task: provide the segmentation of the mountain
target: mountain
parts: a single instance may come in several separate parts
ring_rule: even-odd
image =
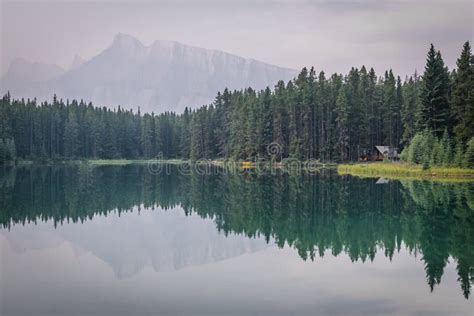
[[[68,69],[71,70],[73,70],[77,68],[85,62],[85,60],[80,56],[76,54],[71,64]]]
[[[118,34],[114,37],[112,44],[96,56],[59,76],[45,80],[33,87],[28,81],[22,86],[9,86],[8,81],[2,84],[2,93],[9,89],[13,97],[30,97],[35,96],[39,99],[51,99],[54,92],[61,98],[73,98],[91,101],[96,105],[109,107],[119,105],[129,108],[141,107],[142,111],[152,111],[156,113],[169,110],[182,111],[185,106],[195,107],[212,102],[218,91],[228,88],[232,90],[249,87],[260,89],[274,85],[280,80],[289,80],[296,76],[297,71],[271,65],[251,59],[247,59],[220,51],[194,47],[170,41],[155,41],[151,46],[146,46],[130,35]]]
[[[64,70],[60,67],[56,65],[52,64],[45,64],[33,62],[28,61],[22,58],[18,58],[11,63],[9,68],[4,78],[4,79],[8,79],[8,82],[37,82],[46,81],[58,77],[64,73]]]
[[[14,93],[15,98],[25,97],[33,98],[37,95],[42,96],[49,91],[42,91],[43,82],[47,82],[59,77],[66,72],[60,67],[56,65],[33,62],[28,61],[22,58],[18,58],[11,63],[7,72],[4,77],[0,81],[0,91],[2,95],[8,91]]]

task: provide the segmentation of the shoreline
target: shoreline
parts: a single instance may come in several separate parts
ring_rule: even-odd
[[[421,165],[413,165],[405,163],[392,162],[386,163],[375,163],[365,163],[339,164],[337,167],[338,174],[343,175],[349,175],[368,178],[376,178],[381,177],[389,179],[402,180],[422,180],[448,182],[456,181],[463,182],[474,182],[474,169],[454,167],[432,167],[424,171]]]
[[[372,162],[370,163],[354,163],[338,164],[332,163],[318,164],[317,168],[324,169],[336,169],[339,175],[349,175],[364,178],[384,178],[398,180],[421,180],[450,182],[455,181],[470,182],[474,182],[474,169],[451,167],[433,167],[424,171],[421,165],[413,165],[405,163],[393,162]],[[132,160],[122,159],[86,159],[84,160],[69,160],[43,161],[23,160],[11,161],[0,165],[1,166],[43,166],[66,165],[103,166],[122,166],[136,164],[162,163],[172,165],[178,165],[191,162],[190,160],[174,159],[163,160],[147,159],[136,159]],[[253,169],[257,167],[254,162],[240,160],[235,162],[241,169]],[[214,160],[208,160],[208,164],[219,167],[226,167],[227,160],[218,159]],[[284,162],[275,162],[272,166],[278,169],[284,169],[286,166]],[[302,167],[308,162],[302,161]],[[196,163],[205,163],[199,161]],[[300,170],[305,170],[304,167]]]

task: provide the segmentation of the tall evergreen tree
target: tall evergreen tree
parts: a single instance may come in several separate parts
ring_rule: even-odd
[[[65,147],[65,156],[68,158],[77,158],[80,151],[79,134],[79,127],[74,109],[75,108],[71,108],[69,112],[67,121],[65,127],[64,141]]]
[[[336,102],[336,125],[337,133],[336,150],[338,154],[338,161],[345,161],[348,159],[349,151],[349,141],[348,118],[348,111],[349,103],[348,105],[347,95],[344,87],[341,87]]]
[[[419,115],[420,107],[419,94],[420,96],[419,87],[419,78],[416,73],[412,76],[404,83],[402,91],[403,95],[402,99],[403,98],[401,114],[401,121],[403,125],[402,144],[407,145],[414,136],[417,130],[417,122],[419,122]]]
[[[469,42],[466,42],[463,47],[461,54],[457,61],[457,69],[454,82],[452,96],[452,106],[455,125],[454,130],[455,133],[460,142],[465,143],[474,135],[474,57],[471,52],[471,47]]]
[[[281,150],[279,157],[273,157],[279,159],[288,155],[288,112],[286,100],[287,100],[286,89],[284,81],[279,81],[275,88],[273,106],[274,104],[273,131],[273,141],[278,145]]]
[[[436,52],[432,43],[427,56],[427,61],[424,72],[421,93],[421,108],[419,120],[420,120],[418,125],[422,128],[426,128],[431,130],[440,137],[445,129],[449,127],[449,120],[450,116],[449,109],[449,77],[447,69],[445,67],[440,51]]]

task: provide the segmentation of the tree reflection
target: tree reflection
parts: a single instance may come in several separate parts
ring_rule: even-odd
[[[237,233],[252,237],[263,236],[268,242],[271,238],[281,247],[288,244],[296,249],[303,260],[311,260],[329,250],[335,255],[345,252],[354,261],[373,260],[378,249],[383,249],[385,255],[391,259],[401,248],[403,243],[412,254],[420,256],[424,263],[428,285],[432,289],[441,282],[444,269],[451,257],[456,261],[458,277],[464,296],[468,299],[474,279],[474,183],[446,184],[419,181],[393,182],[378,186],[375,180],[342,177],[328,171],[318,175],[259,175],[249,172],[239,175],[181,175],[174,169],[170,174],[150,175],[146,167],[137,165],[120,167],[107,166],[99,167],[4,167],[0,172],[0,223],[6,229],[10,229],[12,225],[51,220],[57,225],[66,221],[83,222],[98,214],[105,215],[111,212],[126,212],[137,206],[145,208],[161,207],[166,210],[181,205],[187,214],[195,213],[204,218],[213,218],[218,229],[226,234]]]

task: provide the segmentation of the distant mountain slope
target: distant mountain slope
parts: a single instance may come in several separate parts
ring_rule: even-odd
[[[59,97],[89,100],[98,106],[120,106],[136,108],[140,105],[143,111],[152,111],[156,113],[168,110],[182,111],[186,105],[194,107],[210,103],[218,92],[225,88],[238,89],[249,87],[259,89],[276,84],[280,80],[290,80],[298,73],[294,70],[278,67],[251,59],[247,59],[219,51],[193,47],[170,41],[157,41],[147,47],[132,36],[119,34],[114,37],[113,43],[98,55],[61,75],[31,86],[30,82],[25,82],[23,86],[9,86],[8,74],[2,82],[2,93],[9,89],[14,97],[36,97],[50,99],[55,92]]]
[[[45,64],[28,61],[22,58],[18,58],[12,62],[6,74],[0,81],[0,91],[2,95],[8,91],[10,91],[15,98],[41,96],[48,94],[48,91],[42,91],[43,82],[47,82],[61,76],[65,71],[59,66],[51,64]]]
[[[56,65],[50,64],[45,64],[33,62],[28,61],[22,58],[18,58],[12,62],[9,68],[7,73],[4,78],[9,80],[9,82],[39,82],[49,80],[58,77],[64,73],[64,70],[60,67]]]
[[[68,69],[71,70],[76,69],[86,61],[80,56],[76,54],[74,57],[74,58]]]

